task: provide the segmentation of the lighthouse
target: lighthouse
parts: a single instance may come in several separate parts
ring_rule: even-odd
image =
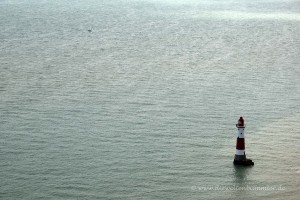
[[[234,163],[236,165],[242,165],[247,166],[254,165],[254,163],[251,159],[247,159],[246,157],[245,150],[245,136],[244,134],[245,126],[243,117],[240,117],[237,124],[236,123],[237,131],[237,136],[236,147],[236,151],[233,164]]]

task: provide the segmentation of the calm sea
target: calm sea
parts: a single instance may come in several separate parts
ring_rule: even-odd
[[[300,0],[152,0],[116,0],[112,1],[96,0],[0,0],[0,194],[0,199],[10,200],[21,199],[207,199],[297,199],[300,195],[300,28]],[[235,152],[236,132],[235,124],[240,116],[245,116],[246,154],[256,164],[251,168],[234,167],[232,163]]]

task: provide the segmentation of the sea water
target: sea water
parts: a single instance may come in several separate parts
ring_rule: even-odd
[[[127,0],[101,1],[0,0],[0,136],[0,199],[256,199],[299,199],[300,181],[300,82],[300,0],[281,1],[277,0],[214,0],[147,0],[141,1]],[[240,116],[244,117],[246,125],[246,155],[254,161],[255,166],[247,168],[234,166],[232,162],[235,154],[236,130],[235,124]]]

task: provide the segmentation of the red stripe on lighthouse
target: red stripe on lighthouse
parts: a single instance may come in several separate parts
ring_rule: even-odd
[[[236,149],[243,150],[245,149],[245,145],[244,138],[237,138],[236,147]]]

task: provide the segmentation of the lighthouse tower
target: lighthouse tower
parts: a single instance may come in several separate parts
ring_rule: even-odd
[[[245,149],[245,139],[244,132],[245,128],[244,121],[243,117],[240,117],[237,124],[236,123],[237,131],[237,136],[236,147],[236,151],[233,164],[234,163],[236,165],[243,165],[245,166],[254,165],[254,161],[253,163],[252,160],[246,158]]]

